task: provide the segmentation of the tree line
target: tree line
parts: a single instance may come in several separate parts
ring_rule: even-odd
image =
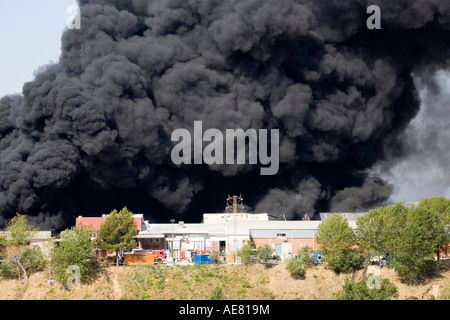
[[[407,207],[400,203],[390,206],[373,209],[356,221],[356,230],[349,226],[348,221],[339,214],[335,214],[325,220],[319,225],[316,236],[316,240],[323,252],[327,267],[335,271],[337,276],[341,273],[349,273],[361,268],[366,263],[381,262],[381,257],[389,266],[394,268],[402,281],[409,284],[419,284],[427,278],[436,274],[439,270],[441,254],[447,254],[449,249],[450,221],[450,200],[443,197],[433,197],[422,200],[417,206]]]
[[[121,211],[114,210],[108,215],[100,226],[96,237],[92,227],[83,225],[71,227],[61,232],[59,236],[53,238],[47,243],[44,251],[39,247],[29,248],[30,241],[38,229],[29,224],[25,216],[17,213],[6,225],[6,231],[0,238],[0,254],[2,261],[0,268],[0,275],[6,278],[15,278],[20,280],[22,294],[26,288],[29,276],[33,272],[41,271],[48,267],[54,279],[65,286],[71,275],[68,271],[69,266],[75,266],[79,270],[80,280],[87,283],[94,278],[99,271],[99,262],[101,255],[95,253],[100,252],[116,253],[116,265],[119,265],[119,253],[135,248],[137,244],[135,238],[138,232],[137,226],[134,220],[133,213],[125,207]],[[51,253],[46,257],[44,252]]]
[[[320,223],[316,235],[316,240],[325,259],[326,266],[335,272],[339,288],[339,274],[344,273],[353,273],[366,264],[383,258],[389,265],[395,269],[401,279],[408,284],[417,284],[438,272],[441,253],[447,254],[450,242],[450,200],[443,197],[434,197],[422,200],[416,207],[406,207],[401,203],[390,206],[373,209],[356,221],[356,229],[352,228],[346,219],[339,214],[335,214]],[[6,232],[0,239],[0,255],[3,259],[0,269],[0,276],[21,279],[25,289],[30,273],[43,270],[49,266],[54,278],[64,285],[70,277],[67,268],[74,265],[78,267],[82,281],[89,281],[99,270],[99,257],[94,254],[96,248],[100,251],[115,252],[117,266],[119,261],[119,253],[136,247],[136,236],[138,232],[132,213],[126,207],[119,211],[113,210],[100,226],[97,236],[93,238],[94,230],[88,226],[74,226],[63,231],[59,237],[53,237],[49,244],[52,254],[47,258],[39,247],[27,248],[33,235],[39,230],[28,224],[25,216],[18,214],[7,223]],[[296,257],[288,261],[287,266],[294,278],[302,278],[311,258],[311,249],[306,247],[301,249]],[[273,256],[273,248],[267,245],[255,249],[251,243],[247,243],[238,254],[243,258],[254,255],[266,262]]]

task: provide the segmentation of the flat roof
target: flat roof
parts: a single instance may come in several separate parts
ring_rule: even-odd
[[[184,223],[181,227],[179,224],[163,223],[148,223],[148,229],[140,233],[141,237],[162,234],[216,234],[225,235],[225,228],[224,224],[214,224],[192,223]]]
[[[303,239],[313,239],[317,233],[317,229],[250,229],[250,237],[260,239],[288,238]]]
[[[184,225],[167,223],[148,223],[149,228],[140,232],[140,238],[154,237],[166,234],[171,235],[172,233],[177,234],[200,234],[223,235],[230,235],[234,234],[234,221],[227,221],[223,223],[213,223],[209,224],[199,223],[184,223]],[[295,220],[282,221],[276,220],[271,220],[267,221],[236,221],[236,233],[240,235],[249,235],[251,230],[311,230],[315,232],[322,221],[320,220],[309,220],[311,221]],[[350,226],[355,229],[356,227],[356,221],[348,221]]]
[[[369,212],[353,212],[355,213],[347,212],[338,212],[338,214],[344,217],[349,221],[355,221],[359,218],[367,214]],[[319,214],[321,219],[321,220],[325,220],[327,218],[331,216],[336,213],[330,212],[323,212]]]

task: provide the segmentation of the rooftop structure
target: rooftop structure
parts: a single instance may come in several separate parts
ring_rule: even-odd
[[[269,221],[269,217],[267,213],[210,213],[204,213],[202,222],[205,224],[224,223],[229,221],[233,221],[235,216],[237,221]]]
[[[405,203],[404,201],[404,206],[407,207],[414,207],[412,206],[416,207],[420,202],[421,201],[406,201]]]
[[[355,221],[359,218],[367,214],[369,212],[362,212],[352,213],[341,212],[337,213],[344,217],[349,221]],[[322,221],[336,213],[320,213],[320,218]]]
[[[98,230],[100,226],[105,220],[108,215],[104,214],[100,217],[85,217],[81,216],[81,215],[76,218],[76,226],[83,225],[88,226],[92,226],[94,230]],[[140,232],[145,227],[143,214],[133,214],[134,220],[134,221],[137,225],[137,228]]]

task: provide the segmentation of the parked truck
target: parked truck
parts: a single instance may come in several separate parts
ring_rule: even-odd
[[[167,259],[166,252],[163,250],[151,250],[151,254],[154,254],[155,256],[155,262],[158,263],[162,263],[167,261]]]
[[[130,253],[126,253],[125,256],[125,264],[130,264],[129,262],[133,261],[138,261],[141,262],[137,264],[148,264],[161,263],[166,262],[167,258],[166,252],[163,250],[149,250],[135,249]]]

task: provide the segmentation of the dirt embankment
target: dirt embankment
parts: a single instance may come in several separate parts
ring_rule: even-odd
[[[284,263],[267,269],[262,265],[211,265],[177,266],[172,267],[162,266],[111,267],[103,269],[97,278],[90,283],[82,283],[80,289],[67,290],[59,283],[49,284],[50,275],[48,271],[41,272],[31,275],[26,288],[17,280],[0,280],[0,300],[14,299],[43,300],[63,299],[76,300],[141,299],[189,299],[211,299],[215,293],[216,298],[244,300],[297,299],[307,300],[318,299],[334,299],[333,293],[338,291],[335,274],[321,266],[311,268],[307,270],[305,279],[293,280],[286,268]],[[398,299],[450,299],[450,268],[443,270],[440,275],[420,286],[409,286],[400,282],[394,270],[384,267],[381,271],[381,278],[387,278],[397,286],[399,293]],[[339,280],[342,287],[347,275],[341,275]],[[362,270],[356,274],[355,281],[362,278]]]

